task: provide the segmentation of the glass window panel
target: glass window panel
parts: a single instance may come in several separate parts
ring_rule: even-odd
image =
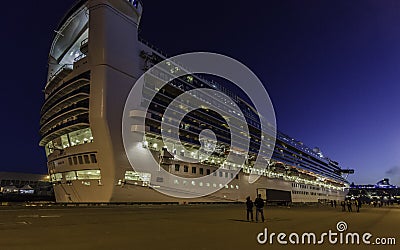
[[[86,129],[77,130],[79,131],[70,132],[68,135],[72,146],[87,143],[93,142],[93,138],[92,133],[90,128],[84,128]]]
[[[53,144],[53,142],[51,141],[47,143],[45,147],[46,154],[47,156],[51,154],[51,152],[52,154],[54,149]]]
[[[61,135],[61,143],[63,148],[66,148],[70,146],[69,144],[68,137],[67,135],[63,135],[62,137]]]
[[[54,150],[55,149],[62,149],[62,146],[61,137],[59,137],[57,138],[52,141],[53,143]]]
[[[94,154],[90,154],[90,158],[92,163],[97,163],[96,155]]]
[[[180,168],[180,165],[179,164],[175,164],[175,171],[178,172],[179,172]]]
[[[149,173],[145,173],[130,171],[126,171],[125,174],[125,180],[136,181],[150,182],[151,176],[151,174]]]
[[[79,164],[83,164],[83,158],[80,154],[78,157]]]
[[[77,179],[76,174],[76,172],[74,171],[69,171],[71,172],[66,172],[65,175],[65,179],[68,180],[75,180]]]
[[[92,180],[97,180],[101,179],[101,175],[100,170],[78,170],[80,171],[76,171],[77,176],[78,180],[89,180],[94,179]]]
[[[90,164],[89,155],[84,155],[84,160],[85,164]]]
[[[55,180],[57,181],[61,181],[62,179],[62,174],[60,173],[56,173],[55,176]]]

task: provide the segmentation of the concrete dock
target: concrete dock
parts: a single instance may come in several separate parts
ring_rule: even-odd
[[[400,206],[376,208],[367,206],[362,208],[360,213],[352,212],[342,212],[341,207],[333,208],[328,206],[310,207],[268,207],[263,209],[267,220],[263,223],[247,222],[245,218],[245,206],[240,204],[232,205],[152,205],[85,207],[0,207],[0,249],[167,249],[324,249],[398,249],[400,242]],[[312,232],[317,235],[318,241],[321,234],[330,231],[338,233],[337,224],[340,220],[347,224],[347,230],[342,233],[369,233],[373,236],[369,237],[370,244],[331,244],[326,237],[322,244],[300,244],[294,244],[290,243],[283,245],[277,242],[277,235],[284,232],[287,236],[286,241],[291,233],[297,233],[301,237],[304,232]],[[257,236],[265,231],[266,227],[269,233],[276,233],[272,245],[268,242],[264,244],[258,243]],[[375,238],[385,238],[386,245],[379,245],[375,243]],[[387,239],[395,238],[395,245]]]

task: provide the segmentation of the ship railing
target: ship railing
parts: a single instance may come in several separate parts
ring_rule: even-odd
[[[49,79],[48,84],[54,79],[64,70],[72,70],[73,68],[73,64],[64,64],[61,68],[56,71],[55,73],[51,74]]]
[[[58,126],[52,128],[45,132],[42,136],[44,138],[49,135],[55,132],[63,129],[69,126],[81,123],[89,125],[89,122],[88,113],[84,114],[81,114],[75,117],[74,118],[74,119],[64,123]]]
[[[165,53],[160,49],[156,47],[152,44],[150,43],[146,40],[139,36],[138,40],[142,43],[144,44],[153,50],[160,54],[166,58],[168,58],[168,55]]]
[[[62,112],[58,112],[53,115],[49,118],[47,118],[44,122],[40,124],[40,131],[41,133],[48,130],[52,130],[50,129],[55,126],[56,120],[60,121],[61,119],[65,120],[65,119],[70,120],[72,119],[68,119],[73,116],[74,117],[80,114],[88,113],[88,104],[84,105],[86,101],[82,101],[84,102],[78,106],[73,106],[73,108],[69,108],[67,109],[71,109],[66,111],[62,110]]]
[[[202,82],[215,89],[220,89],[221,91],[223,87],[217,82],[211,79],[212,80],[207,79],[204,77],[200,75],[192,75],[196,78]],[[156,47],[143,38],[139,36],[138,40],[149,47],[150,48],[165,57],[165,59],[168,58],[168,55],[161,50],[157,47]],[[229,96],[235,100],[237,103],[239,97],[236,95],[232,93],[228,93],[228,91],[222,91],[224,92]],[[181,65],[180,66],[178,62],[173,62],[178,65],[186,71],[190,72],[190,69]],[[188,85],[192,86],[191,84]]]
[[[51,74],[49,79],[46,85],[45,90],[46,88],[46,93],[47,95],[51,94],[51,92],[59,86],[59,84],[64,76],[66,76],[63,74],[67,74],[72,71],[73,67],[73,64],[65,64],[58,69],[55,73]],[[50,85],[52,84],[53,86]]]

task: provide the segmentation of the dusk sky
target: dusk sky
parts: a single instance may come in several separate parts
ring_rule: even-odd
[[[276,113],[278,129],[312,147],[318,146],[324,154],[339,162],[343,168],[353,168],[357,172],[348,179],[360,184],[376,183],[380,178],[389,177],[393,184],[400,184],[400,0],[358,0],[326,1],[322,0],[232,1],[143,0],[144,8],[140,35],[145,39],[171,56],[187,52],[208,51],[227,55],[244,63],[262,80],[272,100]],[[7,1],[0,17],[2,28],[2,89],[0,93],[3,137],[0,171],[9,171],[43,173],[47,172],[44,149],[39,146],[39,112],[44,99],[42,91],[45,85],[47,70],[47,58],[54,32],[63,16],[75,1],[71,0],[54,1],[42,0],[38,1]]]

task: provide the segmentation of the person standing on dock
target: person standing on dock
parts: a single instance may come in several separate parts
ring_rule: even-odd
[[[264,218],[263,212],[264,202],[262,198],[261,199],[261,194],[258,194],[258,197],[256,198],[254,203],[256,207],[256,222],[258,222],[258,215],[260,212],[262,221],[263,223],[265,219]]]
[[[352,212],[352,203],[349,199],[347,202],[348,212]]]
[[[250,198],[250,197],[249,195],[246,199],[247,215],[247,221],[249,221],[249,214],[251,218],[251,221],[254,221],[253,216],[253,202]]]
[[[360,210],[361,206],[361,201],[362,200],[358,199],[355,201],[355,203],[357,210],[357,214]]]
[[[345,201],[341,201],[342,210],[344,213],[346,209],[345,208],[346,205]]]

